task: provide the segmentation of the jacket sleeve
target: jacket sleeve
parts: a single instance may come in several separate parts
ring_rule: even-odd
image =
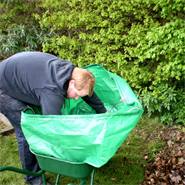
[[[97,112],[95,113],[105,113],[107,111],[102,102],[96,94],[95,91],[91,97],[87,96],[81,98]]]
[[[40,97],[40,102],[43,116],[44,115],[58,115],[62,114],[61,112],[61,108],[63,105],[64,101],[64,97],[59,95],[57,95],[51,92],[45,92],[47,93],[42,93]]]

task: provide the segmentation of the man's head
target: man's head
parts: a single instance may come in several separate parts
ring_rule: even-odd
[[[72,73],[71,79],[70,79],[68,88],[67,93],[67,98],[79,99],[77,98],[89,95],[87,96],[92,96],[93,92],[93,91],[95,80],[92,74],[88,71],[84,69],[79,68],[75,67]]]

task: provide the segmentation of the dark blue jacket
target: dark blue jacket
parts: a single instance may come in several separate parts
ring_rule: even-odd
[[[67,61],[61,59],[53,55],[47,53],[37,52],[22,52],[14,55],[8,58],[0,63],[0,89],[5,93],[10,96],[23,102],[39,106],[41,106],[42,112],[44,114],[61,114],[61,108],[64,102],[64,99],[66,96],[68,85],[73,70],[75,66],[71,63]],[[97,113],[107,112],[103,104],[94,92],[92,97],[83,97],[84,101],[94,108]]]

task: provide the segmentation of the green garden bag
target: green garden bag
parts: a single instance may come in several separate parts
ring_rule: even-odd
[[[63,160],[73,162],[83,162],[91,165],[95,167],[100,167],[108,162],[122,144],[139,120],[143,112],[143,108],[135,95],[125,80],[115,74],[110,72],[98,65],[92,65],[85,67],[92,72],[96,79],[95,88],[96,93],[104,104],[108,112],[101,114],[95,114],[94,110],[81,99],[76,100],[66,99],[64,105],[61,110],[62,115],[41,115],[37,109],[33,108],[28,111],[22,112],[21,121],[22,129],[31,149],[35,153],[50,156]]]

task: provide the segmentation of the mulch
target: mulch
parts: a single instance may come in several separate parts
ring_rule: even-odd
[[[145,173],[145,177],[144,181],[141,185],[185,185],[185,133],[181,127],[181,129],[177,128],[166,128],[161,132],[160,137],[165,141],[166,145],[163,150],[159,152],[156,156],[154,161],[148,163]]]

